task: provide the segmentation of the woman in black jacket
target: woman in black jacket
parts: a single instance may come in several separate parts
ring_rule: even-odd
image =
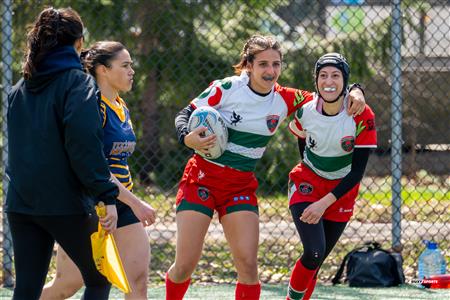
[[[93,78],[83,72],[79,58],[83,40],[83,24],[77,12],[69,8],[63,9],[47,8],[41,12],[27,36],[27,50],[22,79],[13,87],[8,99],[8,145],[9,157],[7,171],[10,180],[6,201],[6,210],[11,230],[15,257],[16,283],[13,299],[38,299],[45,281],[55,240],[59,243],[80,269],[86,286],[83,299],[108,299],[110,284],[96,269],[92,258],[90,236],[96,229],[98,221],[92,211],[93,204],[101,200],[106,204],[107,216],[99,221],[107,231],[111,232],[116,228],[117,216],[115,201],[119,190],[112,180],[102,149],[102,130],[98,107],[98,90]]]

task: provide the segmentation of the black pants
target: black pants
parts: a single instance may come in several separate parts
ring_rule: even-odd
[[[7,213],[13,241],[14,261],[16,276],[16,284],[13,297],[14,300],[30,300],[39,299],[46,278],[55,240],[60,244],[69,256],[73,260],[80,270],[86,287],[83,298],[87,300],[93,300],[108,299],[110,286],[106,278],[97,271],[92,255],[90,236],[97,228],[97,219],[93,216],[81,215],[59,216],[36,216],[14,213]]]
[[[335,222],[321,219],[317,224],[310,224],[300,221],[300,217],[304,211],[311,203],[305,202],[294,204],[290,207],[291,213],[302,243],[304,251],[302,256],[300,259],[303,265],[310,270],[318,269],[334,247],[345,229],[347,222]]]

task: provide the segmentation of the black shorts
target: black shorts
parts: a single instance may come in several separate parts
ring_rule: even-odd
[[[138,223],[140,222],[138,218],[135,215],[130,207],[124,203],[118,200],[116,202],[116,207],[118,215],[117,228],[118,228],[133,224]]]

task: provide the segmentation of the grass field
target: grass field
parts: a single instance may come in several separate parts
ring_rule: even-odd
[[[347,300],[403,300],[407,299],[418,300],[445,300],[450,299],[450,290],[436,290],[420,289],[410,285],[404,285],[400,287],[390,288],[351,288],[345,285],[335,286],[318,285],[311,299],[322,300],[328,299]],[[186,295],[185,300],[204,300],[208,299],[221,300],[234,300],[234,285],[229,284],[217,285],[209,284],[191,285]],[[286,287],[283,285],[263,285],[261,297],[261,300],[284,300],[286,296]],[[149,299],[159,299],[164,300],[164,286],[149,288],[148,293]],[[12,295],[11,290],[0,289],[0,299],[10,299]],[[123,299],[122,294],[113,288],[109,299]],[[70,299],[80,299],[82,293],[80,292]]]

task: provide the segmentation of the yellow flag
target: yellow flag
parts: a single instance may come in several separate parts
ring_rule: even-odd
[[[105,276],[110,283],[125,293],[132,292],[122,264],[113,236],[105,231],[99,223],[98,226],[98,231],[91,235],[92,251],[94,261],[99,272]],[[106,208],[103,202],[99,202],[99,205],[95,207],[98,216],[102,217],[106,216]]]

